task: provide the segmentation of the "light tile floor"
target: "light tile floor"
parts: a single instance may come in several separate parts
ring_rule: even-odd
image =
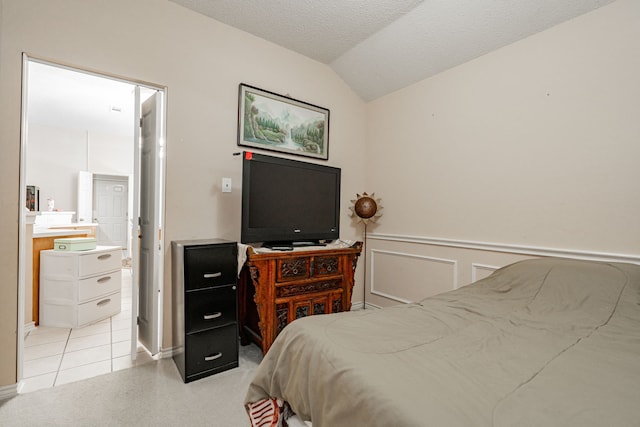
[[[29,332],[25,338],[23,366],[23,380],[20,393],[26,393],[44,388],[48,388],[128,368],[152,361],[152,357],[139,345],[135,362],[131,360],[131,307],[132,299],[131,270],[124,268],[122,272],[122,311],[110,318],[82,328],[60,328],[40,326]]]

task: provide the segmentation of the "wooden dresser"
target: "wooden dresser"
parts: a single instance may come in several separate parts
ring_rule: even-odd
[[[258,253],[250,246],[247,251],[247,260],[241,272],[239,283],[239,320],[241,343],[245,345],[252,341],[259,345],[265,355],[278,334],[288,323],[305,316],[349,311],[351,307],[351,299],[354,282],[354,274],[362,246],[362,242],[357,242],[353,246],[345,248],[333,248],[279,252]]]

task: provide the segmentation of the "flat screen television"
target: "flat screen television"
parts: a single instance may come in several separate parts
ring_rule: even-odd
[[[243,152],[241,243],[262,243],[267,246],[276,247],[315,245],[324,240],[334,240],[339,238],[340,189],[341,177],[341,169],[329,166],[247,152]]]

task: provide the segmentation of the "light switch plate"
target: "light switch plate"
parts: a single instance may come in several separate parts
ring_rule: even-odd
[[[222,192],[226,193],[230,193],[232,190],[232,182],[231,178],[222,178]]]

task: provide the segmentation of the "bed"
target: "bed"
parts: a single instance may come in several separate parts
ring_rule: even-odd
[[[640,266],[626,263],[608,263],[542,258],[519,262],[500,269],[487,278],[465,287],[411,304],[376,310],[368,310],[304,318],[291,323],[278,337],[258,368],[246,396],[248,411],[265,402],[282,403],[303,420],[312,420],[313,427],[366,426],[640,426]]]

